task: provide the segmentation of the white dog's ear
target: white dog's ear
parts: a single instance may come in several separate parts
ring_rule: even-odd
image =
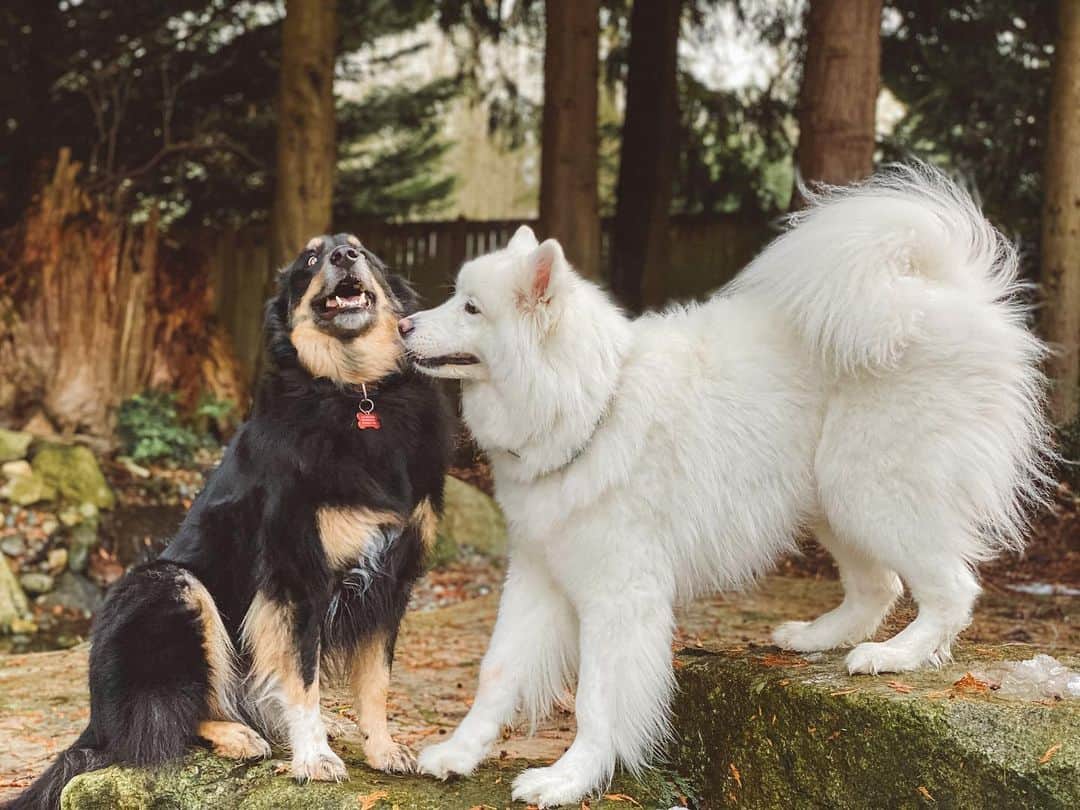
[[[524,292],[526,301],[532,305],[547,302],[550,298],[553,279],[561,272],[565,259],[561,245],[554,239],[547,239],[533,250],[526,259]]]
[[[521,225],[516,231],[508,244],[508,248],[513,251],[524,252],[536,248],[539,243],[532,229],[526,225]]]

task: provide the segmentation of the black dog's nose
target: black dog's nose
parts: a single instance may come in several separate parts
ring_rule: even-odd
[[[360,253],[356,248],[342,245],[335,248],[330,255],[330,263],[338,267],[346,269],[351,267],[360,259]]]

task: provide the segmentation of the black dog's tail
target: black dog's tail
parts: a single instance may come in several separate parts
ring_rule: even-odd
[[[62,752],[49,768],[22,793],[9,802],[3,805],[4,810],[57,810],[60,806],[60,795],[66,783],[79,774],[103,768],[113,763],[114,759],[108,752],[98,747],[98,742],[89,726],[70,747]]]

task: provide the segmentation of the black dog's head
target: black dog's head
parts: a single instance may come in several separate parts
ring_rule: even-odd
[[[277,295],[268,304],[266,322],[268,348],[279,366],[297,363],[314,377],[324,377],[341,384],[371,383],[397,370],[403,362],[403,349],[397,326],[399,319],[416,308],[416,296],[404,281],[388,273],[386,266],[353,235],[340,234],[312,238],[294,261],[280,273]]]

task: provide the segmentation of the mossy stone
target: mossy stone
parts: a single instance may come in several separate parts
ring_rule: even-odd
[[[12,461],[25,458],[33,438],[32,433],[0,429],[0,463]]]
[[[838,654],[810,664],[795,657],[762,652],[690,653],[680,655],[675,713],[679,737],[674,756],[686,776],[699,785],[715,806],[736,805],[743,808],[917,808],[921,807],[1080,808],[1080,746],[1073,744],[1080,731],[1080,701],[1064,701],[1055,706],[940,689],[940,676],[931,671],[876,678],[842,676]]]
[[[444,511],[439,527],[439,533],[458,547],[466,545],[486,554],[500,555],[505,553],[507,532],[506,523],[501,511],[493,499],[475,487],[449,475],[446,479]]]
[[[75,503],[89,503],[100,509],[111,509],[115,503],[115,497],[104,476],[92,451],[85,447],[50,444],[41,448],[32,459],[32,466],[36,474],[56,488],[62,498]]]
[[[417,775],[387,775],[358,764],[354,752],[344,752],[351,766],[349,779],[341,784],[323,783],[297,784],[291,777],[277,773],[288,769],[282,762],[243,764],[224,760],[203,752],[193,753],[180,765],[163,768],[154,772],[115,767],[78,776],[63,789],[61,810],[237,810],[353,810],[369,806],[375,810],[458,810],[480,807],[495,809],[524,806],[510,801],[510,788],[513,778],[526,763],[520,761],[482,766],[472,777],[445,782]],[[620,778],[610,792],[627,798],[592,801],[590,807],[614,810],[638,807],[665,809],[677,803],[675,791],[654,780],[647,785]]]
[[[35,472],[28,475],[17,475],[9,479],[0,489],[0,496],[20,506],[26,506],[45,501],[53,501],[57,496],[57,488]]]

